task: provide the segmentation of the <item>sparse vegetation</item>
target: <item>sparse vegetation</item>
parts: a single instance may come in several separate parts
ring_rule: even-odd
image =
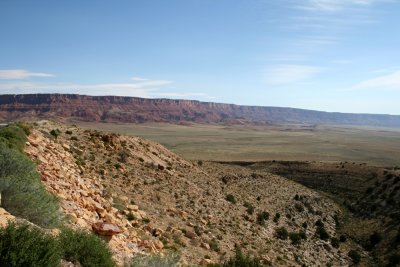
[[[245,208],[246,206],[246,212],[250,215],[252,215],[254,212],[255,208],[251,203],[247,202],[245,202],[244,205]]]
[[[63,258],[67,260],[72,262],[77,263],[84,267],[116,267],[115,263],[112,259],[112,254],[106,243],[94,234],[85,232],[80,230],[63,229],[59,237],[61,246],[63,250]]]
[[[56,226],[60,221],[60,215],[58,202],[56,198],[45,190],[41,182],[35,166],[27,157],[20,152],[23,148],[26,140],[25,132],[16,126],[9,126],[12,128],[7,127],[0,130],[0,135],[2,138],[0,141],[0,191],[2,199],[1,204],[10,212],[15,215],[26,219],[41,226],[48,227]]]
[[[226,195],[226,199],[225,197],[226,201],[227,201],[233,204],[236,204],[236,200],[234,196],[235,195],[230,194]]]
[[[278,239],[285,240],[288,238],[289,234],[286,228],[284,227],[280,227],[276,229],[275,234],[275,235]]]
[[[274,222],[277,223],[278,223],[281,215],[279,214],[281,213],[276,213],[273,219]]]
[[[351,259],[354,264],[358,264],[361,260],[361,256],[359,252],[355,250],[350,250],[348,253],[348,255]]]
[[[10,267],[30,266],[34,267],[51,266],[60,266],[60,262],[62,251],[60,246],[56,239],[44,234],[41,230],[25,225],[17,225],[11,222],[6,228],[0,228],[0,265]]]
[[[269,213],[264,211],[257,214],[257,222],[258,224],[264,226],[265,224],[265,220],[266,222],[269,218]]]
[[[316,230],[316,234],[320,239],[324,240],[328,240],[330,237],[330,236],[324,227],[325,226],[317,226]]]
[[[246,255],[245,256],[239,248],[236,251],[235,255],[227,261],[221,264],[215,264],[209,266],[211,267],[262,267],[266,266],[262,264],[260,259]]]
[[[180,259],[180,255],[176,253],[170,253],[166,255],[163,255],[165,256],[159,254],[143,255],[138,255],[133,257],[132,261],[130,266],[133,267],[176,267]]]
[[[57,139],[60,133],[61,133],[59,129],[54,129],[50,131],[50,135],[54,137],[56,139]]]

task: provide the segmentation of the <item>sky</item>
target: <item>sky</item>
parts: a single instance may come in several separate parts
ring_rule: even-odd
[[[400,0],[120,0],[116,1],[104,0],[0,0],[0,94],[45,93],[73,93],[93,95],[116,95],[154,98],[193,99],[203,101],[249,105],[290,107],[338,112],[400,114]]]

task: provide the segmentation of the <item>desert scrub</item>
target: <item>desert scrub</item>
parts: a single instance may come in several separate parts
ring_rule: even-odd
[[[115,267],[116,265],[112,258],[112,254],[106,243],[97,236],[92,233],[88,233],[82,230],[74,230],[65,228],[61,232],[59,238],[60,244],[63,250],[63,258],[68,261],[72,262],[77,263],[84,267]]]
[[[23,151],[25,144],[27,140],[26,134],[24,130],[15,125],[10,125],[10,126],[0,129],[0,142],[3,143],[10,148],[13,148],[21,152]]]
[[[330,236],[326,230],[325,230],[324,226],[317,226],[316,231],[316,235],[322,240],[327,240],[331,237]]]
[[[287,239],[289,234],[285,227],[280,227],[276,229],[275,234],[275,235],[278,239],[285,240]]]
[[[252,215],[254,212],[255,208],[251,203],[247,202],[245,202],[244,205],[245,208],[246,206],[246,212],[250,215]]]
[[[278,223],[281,215],[279,214],[281,213],[276,213],[273,219],[274,222],[277,223]]]
[[[354,264],[358,264],[361,260],[361,256],[359,252],[355,250],[350,250],[348,253],[348,255],[351,259]]]
[[[303,231],[299,231],[301,232],[293,232],[289,233],[289,237],[293,245],[297,245],[301,244],[302,240],[306,240],[307,238],[306,233]]]
[[[177,266],[180,259],[180,255],[176,253],[170,253],[168,254],[163,256],[158,254],[146,255],[135,255],[132,260],[131,265],[131,267],[173,267]]]
[[[266,221],[268,220],[270,215],[269,214],[269,213],[264,211],[257,214],[257,223],[262,226],[266,225],[265,224],[265,220]]]
[[[17,225],[11,222],[6,228],[0,228],[0,266],[6,266],[10,267],[25,266],[39,267],[46,266],[60,266],[60,263],[62,252],[61,248],[57,240],[52,237],[45,234],[40,230],[36,228],[30,227],[27,225]]]
[[[262,267],[266,266],[261,263],[261,260],[255,257],[252,257],[248,255],[244,255],[240,249],[236,249],[236,252],[234,256],[227,261],[221,264],[213,264],[208,266],[213,267]]]
[[[1,205],[13,215],[24,218],[34,223],[43,227],[50,227],[57,226],[61,218],[58,201],[56,197],[47,192],[42,184],[34,163],[13,146],[10,148],[7,142],[0,140],[0,191],[2,200]],[[24,147],[19,142],[25,140],[21,136],[17,137],[5,135],[10,143],[15,143],[17,139],[16,148]],[[20,133],[18,130],[14,132]],[[23,134],[25,133],[21,130]]]
[[[228,194],[225,199],[227,199],[225,200],[231,203],[234,204],[236,203],[236,199],[235,198],[232,194]]]

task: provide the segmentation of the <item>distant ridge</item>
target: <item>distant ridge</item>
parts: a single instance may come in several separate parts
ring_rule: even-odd
[[[72,94],[25,94],[21,95],[0,95],[0,121],[34,118],[44,118],[71,119],[96,122],[116,122],[133,123],[156,122],[185,123],[240,123],[281,124],[289,123],[312,124],[331,124],[400,127],[400,115],[368,114],[359,114],[317,111],[293,108],[275,107],[248,106],[207,102],[191,100],[152,99],[133,97],[109,96],[92,96]]]

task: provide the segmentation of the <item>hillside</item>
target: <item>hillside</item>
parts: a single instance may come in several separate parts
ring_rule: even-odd
[[[108,241],[118,263],[122,264],[139,253],[161,252],[166,253],[174,252],[181,256],[181,263],[191,266],[211,262],[220,262],[232,256],[236,247],[240,247],[244,252],[260,257],[265,264],[276,266],[327,266],[347,266],[351,261],[347,254],[352,249],[363,250],[350,240],[339,244],[335,226],[342,211],[333,201],[301,185],[271,173],[254,171],[238,166],[231,166],[215,163],[191,163],[172,153],[160,145],[140,138],[104,133],[46,121],[36,123],[31,132],[25,151],[37,163],[42,182],[47,190],[59,198],[63,213],[67,215],[67,221],[70,226],[90,231],[93,224],[99,221],[116,224],[122,230]]]
[[[133,123],[154,122],[189,123],[195,122],[200,123],[217,123],[232,124],[246,123],[279,124],[291,123],[300,124],[334,124],[400,127],[400,116],[390,115],[360,114],[335,113],[289,108],[275,107],[245,106],[187,100],[155,99],[150,99],[131,97],[107,96],[94,96],[59,94],[31,94],[27,95],[0,95],[0,120],[5,121],[38,117],[43,118],[70,119],[94,122],[129,122]]]

